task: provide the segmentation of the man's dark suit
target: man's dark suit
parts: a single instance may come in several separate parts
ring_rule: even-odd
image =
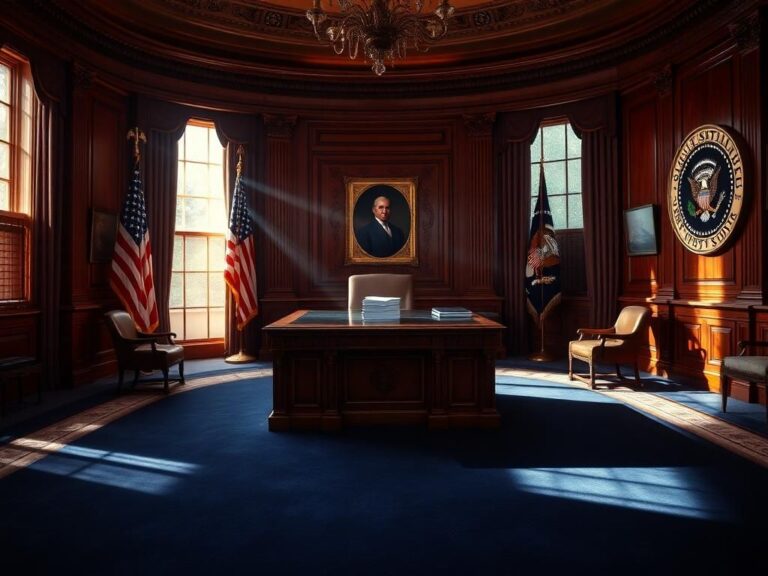
[[[360,245],[369,255],[377,257],[387,257],[393,255],[401,249],[405,242],[405,238],[402,230],[389,222],[389,226],[392,236],[390,237],[379,222],[374,220],[358,230],[356,236]]]

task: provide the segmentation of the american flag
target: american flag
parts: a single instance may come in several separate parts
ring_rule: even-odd
[[[240,331],[258,312],[253,231],[253,222],[249,212],[244,187],[238,170],[234,191],[227,235],[225,280],[232,292],[236,307],[236,323],[237,327]]]
[[[110,283],[113,289],[134,321],[138,329],[144,332],[152,332],[158,327],[159,319],[153,281],[151,249],[141,175],[137,164],[134,169],[132,179],[122,208],[111,268]]]

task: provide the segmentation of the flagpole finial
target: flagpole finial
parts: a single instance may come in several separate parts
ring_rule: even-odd
[[[238,160],[236,168],[236,173],[237,177],[240,177],[244,166],[243,157],[245,153],[245,149],[244,149],[243,145],[238,145],[236,153],[238,157]]]
[[[134,144],[133,156],[135,165],[139,164],[141,154],[140,150],[139,143],[142,142],[146,143],[147,139],[143,131],[141,131],[138,127],[134,127],[128,131],[127,135],[127,139],[133,140]]]

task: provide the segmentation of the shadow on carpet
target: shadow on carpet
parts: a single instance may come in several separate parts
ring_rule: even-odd
[[[766,512],[767,471],[716,447],[679,432],[597,393],[544,381],[514,380],[496,386],[501,429],[428,431],[422,428],[353,428],[337,434],[268,432],[267,423],[273,391],[269,377],[228,382],[168,397],[104,427],[0,482],[0,538],[10,552],[3,559],[25,574],[351,574],[547,574],[562,570],[572,574],[599,574],[618,569],[623,574],[672,574],[682,569],[699,574],[724,574],[759,545]]]

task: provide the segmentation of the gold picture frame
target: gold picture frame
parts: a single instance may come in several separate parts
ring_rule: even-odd
[[[348,178],[345,180],[347,205],[346,214],[346,264],[387,264],[414,265],[418,264],[416,248],[416,198],[417,178],[385,179],[359,178]],[[390,221],[394,238],[403,238],[401,247],[394,246],[394,253],[377,256],[373,248],[369,248],[371,252],[366,251],[361,244],[369,244],[367,231],[371,225],[378,230],[372,211],[374,200],[385,195],[390,201]]]

